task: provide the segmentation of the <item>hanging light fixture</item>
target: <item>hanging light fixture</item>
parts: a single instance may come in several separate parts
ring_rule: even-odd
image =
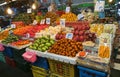
[[[111,3],[115,0],[108,0],[109,3]]]
[[[13,14],[13,10],[9,7],[10,8],[7,8],[6,12],[8,13],[6,14],[12,15]]]
[[[34,2],[32,5],[32,9],[34,10],[37,9],[37,6]]]

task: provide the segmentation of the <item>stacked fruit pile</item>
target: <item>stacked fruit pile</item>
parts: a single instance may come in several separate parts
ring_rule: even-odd
[[[51,46],[52,45],[54,44],[54,40],[52,39],[48,36],[49,37],[42,37],[36,40],[35,41],[31,46],[29,46],[30,49],[37,50],[44,52],[48,50]]]
[[[68,39],[62,39],[60,40],[59,40],[53,45],[52,46],[48,51],[48,52],[53,53],[60,55],[72,57],[75,57],[78,52],[83,50],[83,47],[81,42],[76,42],[72,40]]]
[[[4,44],[8,44],[19,40],[19,38],[17,36],[13,35],[9,35],[9,36],[1,42]]]
[[[0,40],[2,40],[8,37],[9,33],[9,30],[6,30],[0,33]]]

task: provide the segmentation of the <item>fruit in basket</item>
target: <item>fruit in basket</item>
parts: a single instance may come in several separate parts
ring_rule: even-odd
[[[60,18],[62,19],[66,19],[65,20],[70,22],[77,21],[77,16],[73,13],[70,12],[70,13],[63,14]]]
[[[47,37],[43,37],[39,38],[36,40],[35,40],[33,44],[29,46],[30,49],[37,50],[43,52],[44,52],[50,48],[54,43],[54,40],[52,39],[48,36]]]
[[[9,36],[1,42],[4,44],[8,44],[19,40],[19,38],[17,36],[13,35],[9,35]]]
[[[82,43],[81,42],[77,42],[69,39],[63,39],[59,40],[53,45],[52,46],[48,51],[48,52],[53,53],[60,55],[72,57],[75,57],[78,52],[83,50]]]
[[[84,57],[86,54],[86,52],[85,51],[81,51],[78,53],[80,57]]]
[[[55,37],[57,41],[58,40],[65,38],[66,34],[67,33],[61,32],[59,33],[57,33]]]

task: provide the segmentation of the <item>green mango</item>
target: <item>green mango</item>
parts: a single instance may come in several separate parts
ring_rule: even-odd
[[[42,50],[44,53],[46,50],[46,48],[43,47]]]
[[[45,45],[49,47],[50,45],[51,47],[51,43],[46,43]]]

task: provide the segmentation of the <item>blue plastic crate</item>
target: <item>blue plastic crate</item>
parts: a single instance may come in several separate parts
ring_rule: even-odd
[[[3,52],[5,56],[7,56],[11,58],[13,57],[13,51],[11,47],[5,47],[5,48],[4,52]]]
[[[4,62],[5,64],[5,59],[3,54],[4,53],[0,52],[0,62]]]
[[[79,70],[79,77],[107,77],[107,73],[98,71],[91,69],[80,66],[77,66],[77,67]]]
[[[49,68],[47,59],[42,57],[38,57],[36,62],[34,63],[32,63],[32,65],[40,67],[45,69],[48,70]]]

